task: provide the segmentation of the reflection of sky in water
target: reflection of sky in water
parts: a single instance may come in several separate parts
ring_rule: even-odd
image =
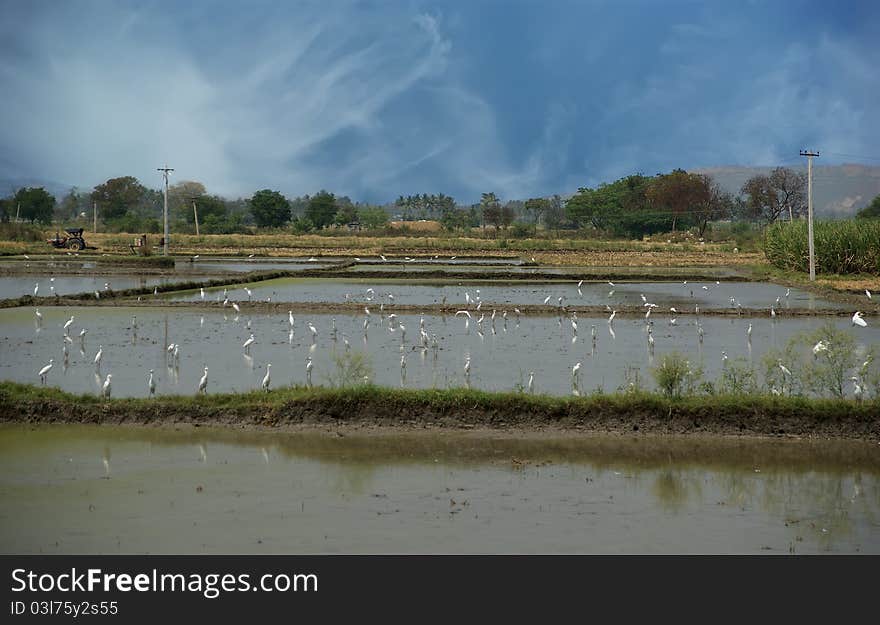
[[[0,427],[0,550],[5,552],[322,553],[518,553],[522,552],[653,553],[851,552],[880,553],[880,487],[876,462],[865,461],[865,445],[836,443],[843,460],[815,457],[826,453],[806,443],[790,444],[781,457],[761,441],[714,449],[710,439],[699,439],[700,454],[689,458],[683,441],[608,439],[599,450],[595,439],[566,440],[561,448],[551,440],[517,441],[466,439],[441,434],[401,438],[275,434],[77,426],[30,428]]]
[[[55,362],[47,383],[72,392],[97,393],[104,375],[113,372],[113,396],[146,396],[148,370],[154,368],[158,394],[193,394],[206,364],[209,368],[209,392],[257,390],[270,362],[273,387],[306,383],[305,360],[313,358],[312,383],[325,384],[338,371],[334,359],[346,351],[346,340],[353,352],[366,352],[374,383],[392,387],[441,388],[464,386],[467,382],[463,370],[466,354],[471,356],[470,386],[505,392],[527,384],[530,371],[535,371],[535,392],[563,395],[572,394],[571,368],[577,361],[582,363],[576,383],[581,394],[601,388],[609,393],[630,382],[625,373],[638,374],[642,387],[654,386],[650,371],[663,356],[676,350],[704,369],[705,380],[717,380],[722,372],[722,350],[731,361],[740,357],[754,366],[759,383],[763,381],[763,356],[770,348],[782,348],[793,334],[818,328],[827,320],[810,316],[775,320],[703,316],[704,340],[700,343],[694,316],[681,317],[675,327],[659,316],[654,326],[655,349],[650,352],[643,319],[617,318],[613,338],[605,318],[579,317],[577,338],[573,336],[569,318],[508,316],[507,324],[497,315],[494,328],[488,319],[480,325],[461,316],[424,316],[427,335],[437,337],[437,350],[420,348],[419,315],[401,315],[395,320],[405,326],[405,339],[397,324],[394,330],[374,312],[365,339],[363,325],[366,315],[295,315],[295,330],[291,336],[286,312],[236,316],[233,311],[109,307],[43,308],[39,330],[31,308],[0,309],[0,379],[38,383],[36,372],[53,357]],[[880,325],[853,329],[848,318],[833,318],[832,324],[856,337],[856,357],[864,357],[870,345],[880,343]],[[66,370],[63,358],[63,323],[74,314]],[[171,342],[179,345],[179,363],[174,367],[165,350]],[[100,345],[104,353],[100,375],[91,363]],[[252,332],[256,341],[247,355],[241,347]],[[307,326],[311,321],[319,332],[314,344]],[[401,377],[400,355],[406,355],[406,379]],[[87,328],[86,341],[79,341],[80,328]],[[747,326],[753,325],[752,342],[747,341]],[[594,346],[590,334],[595,325],[598,338]],[[337,329],[335,342],[331,330],[334,318]],[[131,326],[135,315],[137,331]]]

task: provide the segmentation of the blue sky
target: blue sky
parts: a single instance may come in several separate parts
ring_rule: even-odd
[[[486,190],[510,199],[569,192],[635,172],[646,173],[730,164],[751,165],[797,164],[800,148],[820,149],[823,163],[848,162],[880,163],[880,2],[860,1],[528,1],[192,2],[0,1],[0,177],[33,177],[90,187],[112,176],[134,175],[153,188],[161,184],[156,168],[166,162],[176,169],[171,180],[200,180],[214,193],[244,197],[263,187],[298,196],[323,188],[361,200],[385,202],[400,194],[445,192],[465,204]]]

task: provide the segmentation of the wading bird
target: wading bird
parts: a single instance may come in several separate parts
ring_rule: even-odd
[[[269,392],[270,382],[270,375],[271,363],[268,363],[266,373],[262,381],[261,386],[265,391]]]
[[[616,310],[613,310],[612,313],[608,319],[608,323],[611,324],[612,324],[616,315]]]
[[[155,397],[156,386],[154,378],[154,370],[150,368],[149,372],[148,387],[148,391],[149,397]]]
[[[311,357],[310,355],[307,359],[306,369],[307,379],[308,384],[311,385],[311,375],[313,367],[313,362]]]
[[[288,310],[288,322],[290,327],[292,328],[295,326],[295,322],[294,317],[292,313],[292,310]]]
[[[852,316],[852,325],[857,325],[861,327],[867,327],[867,323],[862,317],[863,313],[858,311]]]
[[[206,300],[205,299],[205,293],[204,288],[200,288],[200,296],[202,301]]]
[[[38,310],[40,309],[35,309],[35,316],[37,320],[38,324],[42,322],[42,317],[43,319],[42,313]]]
[[[232,306],[236,313],[238,313],[240,312],[240,308],[238,304],[236,302],[232,302]]]
[[[40,377],[41,383],[45,384],[48,372],[52,369],[54,360],[50,358],[48,364],[41,368],[38,373],[39,377]]]
[[[242,346],[246,353],[249,353],[250,346],[255,342],[255,338],[253,334],[254,333],[251,333],[249,338],[244,342]]]
[[[68,334],[70,326],[72,325],[74,320],[74,316],[72,315],[67,322],[63,325],[63,329],[65,334]]]
[[[104,382],[102,386],[102,397],[109,400],[111,393],[111,382],[112,374],[108,373]]]
[[[527,388],[529,393],[533,393],[534,387],[534,371],[530,371],[529,377],[528,384]]]
[[[97,368],[100,368],[103,352],[102,347],[103,346],[99,345],[99,349],[96,354],[94,358],[94,363]]]
[[[813,346],[812,351],[815,359],[819,354],[828,350],[828,344],[824,340],[820,340]]]
[[[316,339],[317,335],[317,330],[310,320],[307,325],[312,335],[313,343]]]
[[[206,365],[203,370],[204,372],[199,382],[197,392],[200,393],[207,394],[208,371],[208,367]]]

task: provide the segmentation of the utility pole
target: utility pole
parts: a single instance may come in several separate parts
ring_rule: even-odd
[[[164,189],[164,228],[163,251],[164,256],[168,255],[169,232],[168,217],[168,173],[175,170],[172,168],[168,168],[166,163],[166,166],[162,168],[157,168],[157,171],[162,171],[163,173],[165,186]]]
[[[194,214],[194,219],[196,236],[198,237],[200,236],[199,231],[199,225],[197,211],[197,207],[196,200],[199,198],[196,196],[189,197],[192,202]]]
[[[93,233],[97,233],[97,203],[95,200],[93,203]]]
[[[812,188],[812,159],[819,156],[819,152],[814,152],[801,150],[799,155],[807,157],[808,161],[808,235],[809,257],[809,277],[810,281],[815,281],[815,258],[813,228],[813,211]]]

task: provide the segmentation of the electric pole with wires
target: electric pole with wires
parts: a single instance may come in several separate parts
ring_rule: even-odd
[[[168,216],[168,173],[174,171],[173,167],[168,169],[167,165],[162,168],[157,168],[157,171],[163,172],[164,180],[164,227],[163,250],[163,255],[168,256],[169,231]]]
[[[807,157],[808,161],[808,237],[809,259],[809,277],[810,281],[815,281],[815,258],[813,228],[813,211],[812,188],[812,159],[819,156],[819,152],[815,152],[800,150],[800,156]]]

